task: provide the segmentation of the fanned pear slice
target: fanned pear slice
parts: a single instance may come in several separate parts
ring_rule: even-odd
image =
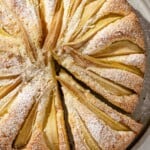
[[[97,99],[88,91],[87,91],[74,81],[70,76],[63,72],[61,72],[59,77],[62,87],[63,92],[65,100],[65,103],[67,107],[69,117],[69,121],[72,129],[75,140],[76,140],[77,136],[74,132],[76,132],[73,130],[78,130],[81,140],[81,142],[79,143],[75,141],[76,144],[82,144],[88,146],[89,139],[90,140],[92,140],[91,144],[95,143],[93,144],[103,149],[105,149],[106,148],[104,143],[108,144],[107,147],[112,148],[113,142],[121,144],[122,145],[119,145],[115,144],[116,148],[123,146],[124,144],[121,138],[126,138],[126,146],[130,143],[135,136],[140,130],[141,129],[141,125],[137,123],[133,120],[128,117],[121,114],[117,112],[108,106]],[[102,111],[101,115],[105,114],[105,121],[101,118],[98,117],[99,115],[91,109],[91,106],[96,107],[98,111]],[[114,123],[117,117],[116,125],[116,129],[118,127],[123,131],[118,131],[111,128],[113,123],[112,121],[110,125],[109,119],[113,117]],[[126,130],[125,130],[121,127],[119,122],[124,122],[124,123]],[[109,138],[109,142],[107,141],[108,139],[103,137],[105,133],[105,137],[109,136],[111,132],[112,136]],[[101,130],[101,134],[99,134],[98,129]],[[89,106],[87,106],[87,103],[92,104]],[[135,127],[133,129],[133,125],[134,123]],[[118,140],[121,140],[121,141],[118,142]],[[95,126],[94,128],[93,130],[93,126]],[[119,136],[120,138],[116,138]],[[80,145],[76,145],[74,146],[78,146]]]
[[[71,5],[69,15],[70,17],[73,16],[76,10],[80,4],[82,0],[72,0],[71,3],[70,7]]]
[[[142,30],[139,24],[140,24],[139,21],[134,13],[130,13],[130,14],[118,20],[114,23],[113,23],[108,26],[106,26],[93,37],[91,39],[83,49],[82,53],[84,54],[91,55],[95,54],[101,50],[102,49],[104,49],[111,45],[111,44],[116,42],[125,40],[126,41],[130,41],[135,44],[143,50],[145,46],[144,43],[144,39]],[[137,46],[134,47],[138,50]],[[127,45],[129,46],[128,42]],[[105,39],[104,37],[105,35]]]
[[[145,69],[145,63],[146,63],[145,59],[146,61],[145,56],[146,58],[145,54],[130,54],[128,55],[115,56],[109,57],[97,58],[104,61],[113,62],[118,62],[126,65],[133,66],[139,69],[140,69],[140,71],[144,73]]]
[[[0,15],[1,18],[4,18],[1,20],[1,24],[2,28],[11,36],[7,37],[3,36],[4,39],[2,39],[2,35],[0,35],[0,41],[1,49],[5,51],[6,50],[10,48],[11,49],[18,54],[21,54],[21,56],[27,59],[30,59],[32,63],[33,61],[34,63],[34,53],[29,41],[27,34],[22,24],[19,20],[15,14],[7,4],[6,1],[2,0],[1,2],[0,0],[0,10],[2,13]],[[8,42],[7,40],[8,38]],[[13,43],[14,41],[14,45]]]
[[[110,45],[104,49],[97,50],[97,53],[96,50],[94,54],[91,55],[94,57],[99,57],[97,58],[106,57],[115,56],[126,55],[139,53],[143,53],[143,50],[135,44],[129,41],[119,41],[115,42]]]
[[[52,102],[50,114],[48,117],[47,123],[45,128],[44,130],[47,143],[49,148],[52,149],[58,149],[59,147],[58,133],[57,126],[56,111],[55,104],[55,100],[53,96],[52,101]]]
[[[83,55],[70,48],[66,47],[65,49],[66,49],[68,53],[70,53],[72,57],[73,57],[77,64],[81,65],[86,68],[91,67],[107,68],[111,68],[109,69],[113,68],[128,71],[126,72],[130,72],[142,77],[143,75],[143,74],[140,69],[139,69],[136,67],[130,65],[126,65],[122,63],[117,62],[109,61],[104,60],[92,57],[93,56]]]
[[[8,114],[9,109],[15,100],[16,98],[23,86],[23,84],[20,84],[20,85],[13,90],[14,91],[9,92],[9,94],[1,99],[0,102],[0,117],[4,117],[2,116],[5,115],[7,112]]]
[[[49,86],[46,90],[45,88],[45,92],[42,96],[37,109],[37,113],[33,128],[32,129],[32,134],[30,139],[28,143],[25,148],[25,149],[29,150],[27,149],[34,149],[32,148],[44,150],[49,150],[48,145],[47,147],[46,141],[45,139],[43,130],[45,125],[47,122],[47,118],[49,115],[51,105],[52,95],[52,89],[51,91]]]
[[[97,150],[100,149],[101,150],[101,149],[98,144],[96,140],[92,137],[87,128],[84,122],[80,116],[81,115],[77,114],[79,118],[78,117],[77,123],[78,121],[78,125],[79,123],[82,131],[83,137],[83,138],[85,141],[85,142],[87,145],[89,149],[93,149]]]
[[[39,8],[39,4],[38,0],[21,0],[23,1],[17,0],[5,0],[7,4],[10,8],[16,15],[21,22],[26,32],[28,37],[29,37],[29,41],[31,44],[32,49],[34,49],[35,53],[37,53],[35,48],[39,48],[41,47],[43,35],[42,30],[40,15]]]
[[[8,32],[1,27],[0,30],[0,35],[4,36],[9,37],[10,35]]]
[[[95,0],[97,1],[93,1],[87,4],[84,9],[81,19],[79,25],[79,27],[72,37],[73,40],[78,34],[81,30],[85,23],[94,15],[95,15],[100,8],[103,4],[105,1],[106,0]]]
[[[0,76],[0,80],[6,80],[7,79],[8,80],[17,78],[19,75],[15,74],[13,75],[5,75],[7,76],[4,75]]]
[[[35,102],[32,107],[29,113],[29,114],[25,120],[25,121],[15,140],[14,145],[15,148],[21,148],[25,147],[29,140],[31,136],[33,127],[35,120],[37,112],[38,102]]]
[[[65,107],[62,107],[62,99],[60,98],[60,94],[57,88],[56,91],[54,91],[55,104],[56,110],[57,126],[59,138],[59,149],[63,149],[64,148],[66,150],[70,150],[69,142],[68,139],[69,139],[68,136],[66,129],[66,123],[64,111],[63,108]]]
[[[58,0],[43,0],[41,1],[40,2],[40,12],[42,24],[42,28],[44,33],[44,37],[45,39],[45,35],[46,37],[49,30],[50,32],[50,29],[54,15],[55,15],[55,11]]]
[[[56,46],[57,40],[59,36],[61,29],[62,22],[63,6],[63,2],[61,1],[57,1],[57,4],[55,9],[55,13],[53,17],[53,21],[51,25],[49,33],[46,38],[43,48],[46,50],[49,50],[49,48],[52,49]]]
[[[99,76],[95,73],[93,72],[89,72],[89,73],[97,82],[98,83],[101,85],[106,89],[112,93],[119,96],[127,95],[131,95],[132,93],[133,92],[128,89],[124,87],[122,87],[118,85],[113,82],[111,82],[111,81],[106,79],[103,77]]]
[[[72,5],[76,4],[80,1],[81,1],[81,2],[78,7],[75,11],[73,15],[73,16],[69,17],[68,19],[69,19],[66,31],[64,37],[64,41],[65,43],[71,41],[69,40],[73,37],[72,36],[76,30],[79,24],[79,21],[82,15],[82,13],[87,2],[91,0],[82,0],[82,1],[80,0],[76,0],[71,2],[70,0],[71,4],[70,7],[69,12],[68,16],[69,15],[70,16],[70,13],[73,6],[71,6]]]
[[[1,88],[0,97],[0,99],[7,95],[7,94],[16,88],[22,81],[21,77],[19,77],[15,80],[14,81],[14,82],[9,85],[7,85]]]
[[[74,41],[64,44],[65,45],[71,46],[77,48],[78,48],[84,44],[86,42],[99,31],[106,26],[111,23],[117,21],[115,20],[121,19],[121,16],[117,15],[109,15],[101,19],[94,25],[93,26],[90,30],[89,28],[89,32],[88,30],[81,38],[77,39],[74,40]]]
[[[49,58],[48,59],[49,52],[47,51],[51,50],[52,51],[55,47],[57,45],[57,41],[59,37],[61,31],[62,21],[62,15],[64,10],[63,5],[63,1],[56,1],[55,11],[53,17],[52,16],[53,22],[52,21],[51,25],[49,29],[49,33],[47,35],[43,45],[44,55],[45,58],[44,59],[46,65],[48,64],[48,60]]]
[[[93,59],[92,57],[88,57],[89,60],[92,60],[90,61],[100,66],[99,68],[113,68],[118,69],[132,73],[137,75],[143,77],[143,73],[136,67],[128,65],[126,65],[122,63],[111,61],[107,61],[103,60]]]
[[[81,55],[81,54],[73,50],[71,50],[70,53],[74,58],[76,61],[77,62],[83,61],[83,64],[86,63],[85,66],[88,68],[90,66],[92,67],[93,66],[101,68],[114,68],[127,71],[128,72],[130,72],[140,76],[143,76],[143,73],[136,67],[130,65],[126,65],[122,63],[110,61],[107,61],[92,57],[92,56],[85,55]]]
[[[101,69],[97,67],[89,67],[88,70],[89,70],[97,74],[97,75],[102,77],[103,78],[107,79],[123,86],[134,91],[135,91],[138,95],[141,90],[141,86],[143,82],[143,78],[139,76],[135,75],[137,74],[130,73],[126,71],[112,68],[112,69],[105,68],[101,68]],[[119,75],[120,77],[120,78],[118,77]],[[132,81],[132,85],[131,83]]]
[[[91,17],[96,14],[96,13],[105,1],[106,0],[95,0],[97,1],[93,1],[89,3],[85,6],[84,11],[82,15],[82,17],[80,21],[80,25],[79,26],[81,25],[82,27],[86,21],[90,19],[90,17]]]
[[[54,150],[58,149],[62,149],[65,148],[67,150],[71,149],[69,148],[68,139],[66,133],[65,125],[64,120],[64,116],[61,104],[58,93],[55,91],[53,94],[53,98],[51,100],[51,107],[50,114],[46,117],[48,117],[47,123],[44,129],[45,139],[47,144],[49,148],[50,149],[54,149]]]

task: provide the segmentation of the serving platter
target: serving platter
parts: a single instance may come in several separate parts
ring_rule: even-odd
[[[144,82],[144,86],[140,97],[140,101],[134,113],[133,112],[133,117],[143,123],[144,127],[143,126],[143,130],[141,133],[129,147],[128,149],[137,150],[149,150],[150,143],[149,145],[150,139],[150,126],[149,128],[150,122],[150,16],[150,1],[148,0],[138,0],[140,1],[134,0],[128,0],[129,2],[134,8],[136,12],[139,17],[142,27],[144,31],[146,47],[147,60],[146,65],[146,70]]]

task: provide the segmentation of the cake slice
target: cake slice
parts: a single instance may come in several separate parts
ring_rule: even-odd
[[[75,149],[81,148],[85,149],[89,149],[93,147],[96,149],[125,149],[132,141],[140,131],[142,126],[142,125],[136,122],[130,118],[114,110],[102,102],[94,96],[87,90],[79,85],[72,77],[65,72],[61,70],[59,77],[58,75],[58,79],[61,84],[64,97],[64,99],[67,109],[68,113],[68,117],[72,132],[75,143]]]
[[[141,89],[141,85],[143,84],[143,78],[139,75],[140,71],[134,67],[132,68],[120,65],[117,66],[101,62],[99,60],[95,62],[95,59],[94,61],[90,59],[86,55],[86,57],[73,50],[69,48],[65,54],[61,59],[55,55],[55,59],[65,68],[77,79],[81,81],[91,89],[100,95],[106,100],[119,107],[127,112],[133,112],[138,102],[138,94]],[[131,86],[131,80],[133,84]],[[135,80],[133,82],[133,79],[137,79]],[[122,76],[120,75],[123,74]]]
[[[28,114],[31,114],[32,110],[32,107],[36,104],[37,104],[39,99],[42,94],[43,88],[46,89],[47,81],[48,83],[48,77],[47,79],[42,77],[42,73],[38,73],[37,78],[38,76],[38,81],[35,77],[28,82],[23,82],[22,87],[18,89],[16,95],[14,95],[14,98],[8,96],[3,106],[6,106],[4,107],[3,107],[4,113],[2,113],[0,124],[0,148],[3,149],[12,149],[13,142],[14,142],[18,134],[20,134],[21,130],[21,129],[26,121]],[[28,134],[31,132],[27,132],[25,133]],[[27,128],[26,128],[26,131],[29,129]],[[41,85],[42,83],[42,87]],[[12,98],[12,102],[11,100]]]
[[[25,149],[35,149],[47,150],[52,149],[69,150],[69,146],[68,139],[65,127],[64,116],[64,111],[63,111],[59,95],[57,90],[52,90],[52,88],[50,94],[49,91],[42,97],[39,103],[35,119],[35,121],[32,128],[32,134],[29,142],[26,146]],[[22,135],[21,134],[19,138],[18,136],[18,141],[23,139]],[[25,128],[24,136],[26,136],[26,132],[27,128]],[[30,123],[31,125],[31,120]]]

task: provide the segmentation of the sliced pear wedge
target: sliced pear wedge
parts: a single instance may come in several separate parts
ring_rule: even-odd
[[[67,83],[63,78],[59,77],[58,78],[58,79],[62,85],[66,87],[74,96],[78,97],[78,99],[81,103],[85,105],[93,112],[102,120],[109,126],[113,129],[119,131],[129,131],[129,128],[122,124],[114,120],[106,114],[97,108],[86,99],[85,100],[85,95],[83,94],[83,90],[82,92],[76,88],[75,88]],[[72,79],[67,75],[67,79],[69,79],[70,83]]]
[[[81,20],[80,19],[79,27],[72,37],[72,40],[77,36],[86,22],[94,15],[95,15],[100,8],[106,0],[95,0],[97,1],[92,1],[92,2],[87,4],[84,9]]]
[[[15,74],[17,75],[11,75],[1,76],[0,74],[0,80],[7,79],[14,79],[18,77],[20,75]]]
[[[70,0],[70,3],[68,13],[68,17],[71,17],[72,13],[72,9],[74,4],[76,0]]]
[[[95,73],[93,72],[89,72],[89,75],[94,78],[97,82],[111,93],[117,95],[118,96],[131,95],[133,92],[124,87],[120,86],[122,85],[117,85],[117,84],[110,81],[106,79],[101,77]]]
[[[136,68],[136,67],[123,64],[118,62],[108,61],[97,59],[89,56],[85,56],[86,59],[94,63],[99,65],[99,67],[106,68],[114,68],[124,70],[138,75],[143,77],[143,73],[139,70],[141,69]]]
[[[91,66],[96,66],[102,68],[114,68],[127,71],[133,73],[142,77],[143,77],[143,74],[139,68],[132,66],[126,65],[122,63],[110,61],[107,61],[92,57],[93,56],[83,55],[79,54],[79,53],[72,49],[69,49],[68,51],[72,56],[72,58],[73,56],[75,60],[76,59],[77,64],[78,62],[82,62],[83,66],[87,68]],[[81,65],[81,63],[78,64]]]
[[[65,45],[71,46],[77,48],[78,48],[84,44],[86,42],[99,31],[111,23],[115,22],[117,20],[122,18],[122,16],[116,15],[110,15],[106,16],[98,21],[93,27],[93,28],[88,30],[83,36],[78,39],[75,40],[75,41],[64,44]]]
[[[72,2],[71,1],[71,6],[70,17],[73,16],[73,15],[75,12],[77,8],[81,2],[83,0],[71,0]]]
[[[124,55],[118,56],[114,56],[99,58],[98,57],[98,61],[99,59],[106,62],[115,62],[127,65],[128,66],[133,66],[139,69],[140,69],[141,72],[144,73],[145,67],[145,62],[146,64],[145,59],[145,54],[143,53],[139,54],[134,54]]]
[[[51,109],[52,102],[53,96],[53,92],[51,91],[48,98],[47,99],[48,102],[47,102],[45,107],[42,109],[44,109],[43,112],[44,114],[43,115],[39,114],[42,116],[42,119],[39,119],[43,121],[39,122],[38,123],[38,129],[39,127],[41,131],[44,130],[44,129],[47,124],[48,119]]]
[[[1,99],[0,104],[0,117],[2,117],[7,113],[8,113],[11,108],[11,106],[16,99],[19,93],[22,89],[24,84],[23,85],[22,83],[18,86],[6,96]]]
[[[57,124],[56,113],[55,102],[55,98],[53,94],[51,109],[50,114],[47,121],[46,127],[44,129],[45,137],[47,144],[50,149],[55,150],[59,149],[59,142],[58,133]]]
[[[113,43],[104,49],[98,50],[97,50],[92,54],[90,54],[94,57],[102,58],[105,57],[115,56],[126,55],[139,53],[143,53],[145,51],[143,50],[135,44],[129,41],[117,41]]]
[[[5,1],[0,1],[0,7],[3,8],[3,12],[1,16],[4,19],[2,23],[1,23],[4,28],[6,27],[8,29],[6,29],[9,33],[9,34],[14,36],[10,41],[14,40],[15,38],[15,41],[13,42],[19,41],[16,46],[22,49],[19,52],[24,55],[24,57],[26,57],[28,56],[31,62],[35,62],[36,58],[36,55],[35,50],[31,45],[30,40],[28,38],[27,32],[24,27],[23,25],[18,18],[18,17],[12,10],[11,6],[8,6],[12,3],[8,3]],[[5,23],[3,22],[7,22],[7,24]],[[12,48],[14,45],[11,46],[11,47]],[[9,38],[8,36],[7,38]]]
[[[49,33],[50,34],[48,34],[43,47],[44,47],[45,50],[49,50],[49,48],[53,49],[55,46],[57,42],[57,40],[59,36],[61,29],[62,22],[63,8],[63,2],[61,1],[59,2],[58,0],[57,4],[54,17],[53,16],[53,21],[51,25],[51,27]]]
[[[0,109],[0,116],[2,116],[8,112],[8,110],[10,107],[12,103],[15,99],[17,97],[18,93],[16,93],[9,99],[7,99],[9,100],[5,102],[7,103],[3,103],[5,104],[1,106]]]
[[[95,1],[91,1],[93,2],[89,3],[85,6],[84,10],[80,23],[81,26],[83,26],[86,22],[87,21],[94,15],[95,15],[102,5],[106,0],[97,0]]]
[[[85,141],[88,146],[88,148],[92,150],[92,149],[95,150],[102,150],[99,146],[98,144],[93,137],[92,137],[85,124],[81,117],[77,111],[76,109],[77,116],[78,115],[79,116],[78,121],[80,125],[83,136],[83,137]]]
[[[0,94],[0,99],[7,95],[7,94],[16,88],[22,81],[21,77],[18,77],[15,82],[9,85],[2,87]]]
[[[55,11],[54,18],[53,16],[53,21],[50,27],[49,32],[46,38],[43,46],[44,54],[44,60],[46,65],[48,64],[48,60],[49,52],[47,51],[52,50],[55,48],[55,47],[57,43],[57,41],[59,37],[61,31],[62,19],[63,19],[62,15],[64,10],[63,6],[63,2],[61,1],[57,1],[57,5]]]
[[[59,144],[64,146],[60,146],[59,147],[61,150],[61,147],[64,147],[65,149],[66,150],[70,150],[70,148],[67,134],[66,129],[66,127],[64,115],[64,111],[62,105],[61,98],[60,100],[60,95],[58,89],[58,87],[55,92],[55,104],[57,111],[57,124],[58,128],[59,140]]]
[[[31,136],[33,127],[34,125],[35,120],[37,112],[38,102],[35,102],[33,105],[33,106],[30,112],[29,113],[29,114],[26,119],[20,131],[15,140],[14,145],[15,148],[22,148],[26,146]]]
[[[7,36],[7,37],[12,36],[2,28],[0,28],[0,35]]]

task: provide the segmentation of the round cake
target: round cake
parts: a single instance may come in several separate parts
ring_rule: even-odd
[[[0,150],[73,150],[125,150],[140,132],[143,126],[128,115],[134,111],[137,105],[140,93],[142,88],[145,66],[145,49],[143,33],[138,19],[132,8],[126,0],[0,0]]]

